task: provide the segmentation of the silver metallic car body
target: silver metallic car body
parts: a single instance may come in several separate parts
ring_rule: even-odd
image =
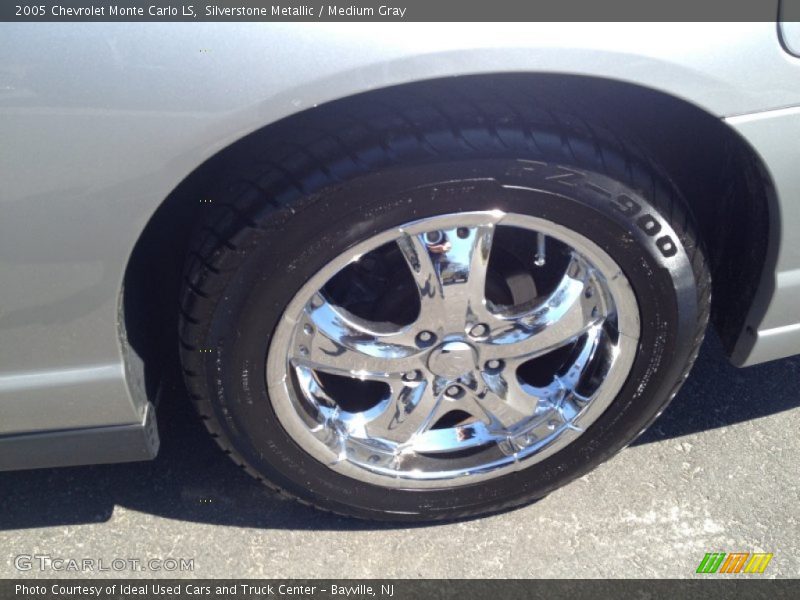
[[[127,460],[153,456],[157,445],[151,407],[143,392],[135,356],[128,356],[119,324],[122,281],[133,247],[155,210],[182,180],[209,157],[252,131],[310,107],[368,90],[427,79],[473,74],[511,72],[586,75],[638,84],[687,101],[725,122],[740,134],[762,158],[774,183],[779,209],[769,242],[777,268],[765,275],[756,301],[762,308],[749,339],[734,351],[733,361],[743,366],[800,352],[800,169],[796,168],[800,133],[800,60],[783,50],[775,23],[715,24],[178,24],[3,24],[0,39],[0,438],[0,468]]]

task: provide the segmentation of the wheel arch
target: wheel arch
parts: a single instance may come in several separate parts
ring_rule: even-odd
[[[569,103],[585,118],[603,120],[610,129],[639,142],[662,164],[689,202],[708,250],[714,281],[712,319],[729,355],[749,322],[758,322],[758,315],[749,314],[757,296],[769,295],[769,263],[778,254],[774,245],[780,237],[769,229],[779,226],[778,206],[769,172],[755,150],[729,126],[710,113],[675,95],[612,79],[567,74],[501,73],[420,81],[372,90],[342,98],[287,116],[237,140],[203,162],[187,175],[158,206],[138,239],[127,265],[121,297],[121,312],[128,346],[144,361],[144,386],[149,397],[155,397],[156,387],[164,373],[163,365],[177,364],[177,301],[183,264],[192,231],[207,206],[199,201],[218,175],[263,140],[302,129],[308,119],[351,102],[383,99],[397,93],[417,92],[435,96],[440,102],[458,102],[461,86],[487,88],[502,93],[504,87],[546,91],[547,97]]]

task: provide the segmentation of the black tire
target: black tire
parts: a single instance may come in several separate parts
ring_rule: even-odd
[[[349,105],[345,113],[340,108],[321,109],[292,144],[275,143],[257,153],[249,146],[253,161],[228,175],[217,191],[186,264],[180,324],[181,358],[189,391],[208,429],[233,460],[273,489],[316,507],[361,518],[414,521],[452,519],[499,511],[538,499],[602,463],[632,441],[663,411],[687,376],[702,341],[709,314],[710,276],[689,210],[676,189],[646,154],[577,118],[529,107],[523,101],[480,98],[446,109],[419,98],[404,98],[403,108]],[[264,370],[270,339],[284,308],[301,286],[328,261],[359,241],[386,229],[427,215],[496,208],[548,218],[591,238],[624,269],[639,303],[643,335],[629,378],[612,404],[581,437],[554,455],[523,470],[481,483],[449,489],[419,490],[390,489],[346,478],[313,459],[291,439],[278,421],[267,395]]]

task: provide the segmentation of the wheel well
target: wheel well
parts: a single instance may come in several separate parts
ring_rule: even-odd
[[[498,74],[431,80],[366,92],[304,111],[262,128],[229,146],[194,170],[159,206],[136,244],[125,275],[122,299],[125,328],[129,345],[145,363],[145,388],[152,399],[165,369],[177,364],[177,332],[178,298],[183,264],[189,241],[204,207],[200,200],[219,174],[267,140],[292,135],[328,111],[335,111],[350,102],[382,102],[399,93],[420,93],[441,103],[458,103],[465,89],[475,87],[502,95],[505,89],[518,94],[530,89],[531,97],[568,106],[579,117],[605,124],[606,128],[640,144],[657,160],[685,195],[696,218],[709,255],[713,281],[712,319],[729,355],[744,325],[767,261],[767,244],[771,211],[777,211],[769,175],[756,152],[723,121],[681,99],[632,84],[590,77],[546,74]]]

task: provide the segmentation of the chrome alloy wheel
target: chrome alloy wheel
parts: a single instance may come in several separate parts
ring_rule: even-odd
[[[604,412],[624,384],[636,354],[640,329],[638,303],[625,275],[608,254],[585,236],[548,220],[495,210],[444,215],[419,220],[371,237],[330,262],[302,287],[287,307],[274,333],[267,360],[267,383],[270,397],[283,428],[304,451],[342,474],[377,485],[406,488],[453,487],[493,478],[538,462],[572,442]]]

